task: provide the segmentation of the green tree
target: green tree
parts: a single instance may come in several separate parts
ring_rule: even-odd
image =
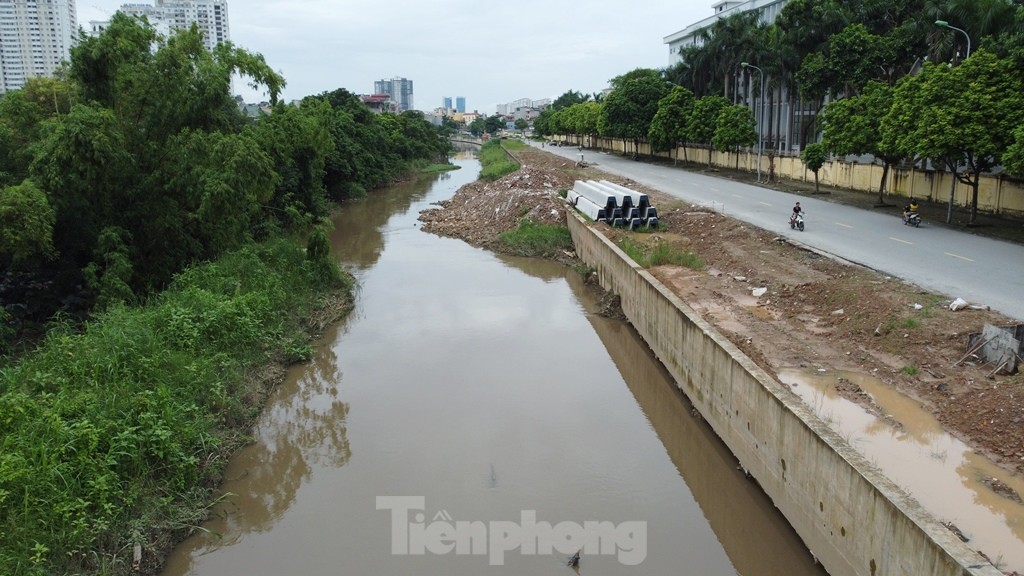
[[[696,100],[686,124],[687,141],[702,143],[709,148],[708,161],[708,166],[711,166],[712,153],[714,149],[713,140],[717,126],[717,120],[721,111],[732,104],[723,96],[705,96]]]
[[[516,129],[523,133],[528,127],[528,123],[524,118],[520,118],[515,120],[514,124]]]
[[[497,134],[505,128],[506,124],[503,117],[496,114],[490,116],[485,119],[485,128],[488,133],[493,134]]]
[[[815,194],[820,193],[819,184],[819,172],[828,158],[828,153],[824,145],[820,143],[811,143],[806,146],[801,154],[801,159],[806,167],[814,173],[815,179]]]
[[[670,87],[657,71],[648,69],[638,69],[611,80],[613,89],[602,104],[600,122],[601,134],[622,139],[624,143],[628,140],[634,143],[634,155],[638,150],[640,141],[646,139],[652,120],[658,109],[658,103],[669,91]]]
[[[942,159],[960,182],[971,187],[971,211],[969,223],[976,222],[980,176],[1001,164],[1003,155],[1014,142],[1014,133],[1024,121],[1024,83],[1011,61],[999,58],[984,49],[979,49],[961,64],[952,68],[928,63],[917,77],[900,85],[896,92],[892,109],[885,121],[891,133],[909,126],[908,131],[897,136],[896,141],[900,146],[914,151],[919,157]],[[956,170],[960,163],[966,164],[966,171]]]
[[[468,128],[473,135],[478,136],[482,135],[486,130],[486,125],[485,120],[481,117],[477,117],[469,124]]]
[[[28,179],[18,186],[0,187],[0,262],[18,262],[33,259],[50,259],[55,256],[52,237],[55,220],[55,213],[45,194]]]
[[[713,145],[716,149],[736,151],[736,169],[739,169],[739,147],[750,146],[757,143],[756,121],[751,110],[743,105],[736,104],[724,107],[720,112],[716,120],[715,132],[712,138]]]
[[[686,141],[687,123],[695,102],[693,93],[688,89],[681,86],[674,86],[669,93],[659,101],[657,111],[652,119],[648,135],[652,148],[655,152],[676,151],[673,157],[674,164],[678,162],[678,146]]]
[[[894,140],[883,138],[882,124],[879,120],[887,115],[893,104],[894,90],[891,86],[877,81],[869,81],[859,96],[841,99],[829,103],[823,111],[824,127],[822,141],[828,151],[839,156],[871,154],[883,162],[883,170],[879,187],[878,205],[884,205],[885,186],[891,166],[902,158],[911,155],[909,151],[898,148]]]
[[[552,104],[551,109],[556,111],[568,108],[575,104],[579,104],[587,101],[589,97],[581,92],[569,90],[557,98]]]

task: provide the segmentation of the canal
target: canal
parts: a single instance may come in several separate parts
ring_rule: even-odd
[[[202,530],[178,547],[168,561],[165,575],[296,574],[562,574],[572,550],[584,547],[579,574],[824,575],[798,537],[687,402],[629,325],[597,315],[597,296],[572,269],[546,261],[506,257],[419,231],[417,214],[477,177],[480,163],[465,154],[455,160],[461,169],[425,180],[393,186],[347,207],[334,219],[333,251],[360,283],[354,313],[323,336],[312,362],[291,368],[287,381],[273,393],[248,445],[229,463],[224,488],[228,495]]]

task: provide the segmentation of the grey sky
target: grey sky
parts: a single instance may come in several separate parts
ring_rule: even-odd
[[[493,115],[496,105],[523,98],[556,98],[570,89],[592,94],[605,88],[609,79],[639,67],[662,68],[669,63],[668,49],[662,38],[712,14],[713,0],[585,0],[520,0],[514,3],[471,0],[396,0],[377,2],[346,0],[229,0],[231,40],[238,46],[263,55],[270,66],[288,81],[283,96],[287,101],[340,88],[359,94],[372,93],[374,80],[403,76],[414,81],[414,106],[426,111],[441,106],[443,96],[466,96],[467,109]],[[89,20],[107,19],[125,0],[79,0],[78,19],[87,29]],[[235,89],[249,101],[264,100],[265,96],[236,81]]]

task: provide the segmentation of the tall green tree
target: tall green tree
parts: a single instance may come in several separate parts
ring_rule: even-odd
[[[675,150],[673,157],[674,165],[678,160],[678,148],[680,144],[685,144],[687,133],[687,123],[695,101],[693,92],[681,86],[674,86],[668,94],[659,100],[657,111],[652,119],[648,134],[652,149],[656,152]]]
[[[686,125],[687,140],[703,144],[709,148],[708,161],[708,166],[711,167],[712,153],[714,149],[713,140],[717,126],[717,120],[721,111],[731,105],[725,97],[712,95],[703,97],[696,100]]]
[[[878,205],[884,205],[885,186],[891,166],[903,158],[910,155],[910,151],[896,146],[895,140],[883,138],[882,124],[878,121],[887,115],[892,107],[894,95],[893,87],[878,81],[869,81],[859,96],[841,99],[827,104],[823,112],[824,126],[822,141],[828,151],[839,156],[854,155],[871,155],[883,162],[883,170],[879,186]]]
[[[716,149],[736,151],[736,169],[739,169],[739,148],[756,144],[757,140],[756,122],[751,110],[743,105],[736,104],[724,107],[717,116],[715,130],[712,140],[713,145]]]
[[[941,158],[956,175],[958,181],[971,187],[971,211],[969,223],[976,222],[980,176],[1001,164],[1003,155],[1014,141],[1014,133],[1024,121],[1024,83],[1011,61],[999,58],[984,49],[979,49],[961,64],[950,68],[942,65],[927,64],[921,74],[902,84],[897,90],[892,110],[886,120],[890,132],[909,124],[914,128],[896,140],[923,158]],[[956,169],[961,162],[967,167],[963,172]]]
[[[658,102],[669,92],[670,87],[658,71],[649,69],[637,69],[611,80],[613,90],[606,98],[602,105],[600,121],[600,130],[603,135],[620,138],[625,142],[632,140],[635,154],[638,150],[640,141],[646,139],[652,120],[658,109]]]

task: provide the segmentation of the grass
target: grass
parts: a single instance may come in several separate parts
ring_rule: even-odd
[[[619,247],[634,261],[639,265],[645,268],[662,265],[675,265],[702,271],[706,265],[699,255],[664,242],[659,242],[651,247],[624,236],[618,243]]]
[[[916,376],[919,372],[917,368],[913,366],[908,365],[903,367],[901,371],[905,374],[911,376]]]
[[[573,243],[567,226],[539,224],[527,219],[520,222],[517,228],[499,235],[499,239],[506,252],[520,256],[541,257],[549,257],[564,251],[573,251]]]
[[[506,146],[503,146],[502,141],[496,140],[490,140],[481,147],[479,154],[479,158],[482,167],[479,179],[493,181],[498,179],[519,169],[520,165],[511,159],[506,152]],[[523,143],[517,141],[513,144],[511,141],[506,144],[513,146],[509,149],[514,149],[516,143],[520,147],[527,146]]]
[[[329,271],[293,242],[276,240],[246,248],[180,274],[170,288],[141,307],[115,307],[81,329],[61,325],[51,331],[43,344],[0,373],[0,573],[7,575],[104,573],[130,573],[132,544],[141,542],[149,557],[202,521],[229,454],[243,442],[263,396],[249,377],[270,365],[309,356],[303,320],[329,298],[352,288],[335,266]]]

